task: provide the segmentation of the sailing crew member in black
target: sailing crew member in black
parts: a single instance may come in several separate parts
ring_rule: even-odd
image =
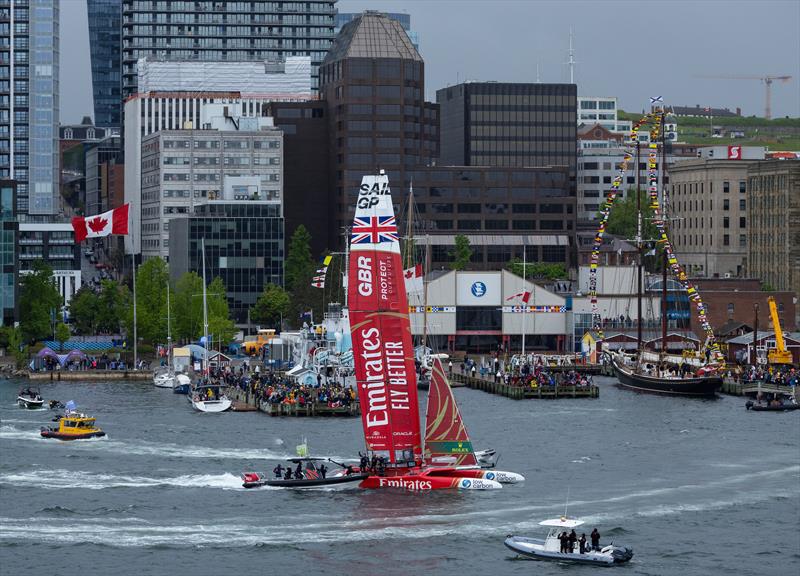
[[[327,469],[325,465],[323,464],[321,464],[319,468],[319,472],[323,480],[324,479],[326,478]]]
[[[596,528],[594,528],[590,536],[592,545],[591,548],[594,551],[600,551],[600,547],[599,543],[600,539],[600,534]]]
[[[284,476],[284,480],[291,480],[293,476],[292,470],[291,467],[286,467],[285,475]]]
[[[284,468],[283,468],[281,464],[277,464],[279,465],[275,467],[273,471],[276,477],[280,479],[282,477]]]

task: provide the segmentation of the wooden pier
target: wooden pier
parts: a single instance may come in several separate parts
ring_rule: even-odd
[[[499,395],[518,400],[534,398],[539,399],[578,398],[599,398],[599,387],[595,385],[583,386],[560,385],[556,386],[516,386],[477,377],[473,377],[454,373],[450,378],[454,382],[460,383],[470,388],[484,391],[493,394]]]
[[[360,416],[360,409],[357,401],[348,406],[338,407],[330,407],[326,404],[311,402],[304,405],[296,404],[274,404],[267,402],[260,402],[251,396],[249,392],[236,388],[228,388],[227,394],[233,401],[233,410],[238,412],[255,411],[260,411],[272,416],[317,417],[329,417],[333,416],[346,417]]]
[[[732,379],[724,378],[720,392],[726,394],[738,396],[750,396],[755,397],[759,391],[759,382],[748,382],[736,381]],[[794,392],[792,387],[779,385],[770,383],[760,382],[760,389],[763,394],[784,394],[789,395]]]
[[[65,370],[56,370],[48,371],[28,372],[27,377],[33,381],[98,381],[121,380],[152,380],[153,376],[153,371],[149,370],[96,370],[79,370],[75,371]]]

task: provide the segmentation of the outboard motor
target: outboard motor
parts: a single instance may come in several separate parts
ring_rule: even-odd
[[[615,546],[612,550],[611,553],[615,563],[623,563],[629,561],[633,557],[633,552],[632,548],[619,546]]]

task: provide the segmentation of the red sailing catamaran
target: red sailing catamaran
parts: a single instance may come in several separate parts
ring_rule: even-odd
[[[501,488],[498,482],[459,474],[455,467],[426,467],[422,451],[414,356],[398,235],[388,178],[382,170],[379,175],[364,176],[358,194],[350,244],[348,280],[348,299],[355,371],[367,451],[386,460],[385,474],[368,476],[360,485],[364,488],[379,488],[386,487],[424,490],[454,488],[469,489]]]

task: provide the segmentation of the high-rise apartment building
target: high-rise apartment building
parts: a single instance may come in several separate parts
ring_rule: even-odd
[[[18,249],[18,225],[16,217],[15,184],[12,180],[0,181],[0,326],[12,326],[16,318],[16,294],[18,265],[17,261]]]
[[[747,249],[747,271],[749,276],[757,278],[775,290],[790,290],[800,294],[800,160],[772,160],[751,163],[747,170],[747,204],[749,223]]]
[[[521,167],[565,166],[569,168],[571,191],[575,194],[577,118],[577,86],[572,84],[468,82],[437,90],[437,101],[441,107],[441,163],[451,165]]]
[[[120,127],[122,123],[121,67],[121,51],[122,47],[121,32],[122,6],[120,0],[87,0],[87,6],[94,106],[94,125],[101,127]]]
[[[343,227],[350,224],[357,194],[362,175],[385,169],[394,188],[406,191],[411,181],[407,174],[415,167],[427,165],[438,156],[438,106],[424,102],[424,62],[399,22],[377,12],[365,12],[346,24],[341,30],[320,68],[320,92],[327,102],[330,146],[331,195],[327,209],[332,216],[328,247],[340,246]]]
[[[52,215],[59,211],[58,201],[59,173],[58,164],[59,80],[59,0],[0,0],[0,179],[17,180],[17,211],[20,218],[27,219],[27,215]]]
[[[230,0],[174,1],[122,0],[122,97],[126,98],[137,91],[137,61],[143,57],[171,60],[226,61],[280,61],[289,56],[310,56],[312,63],[312,81],[315,90],[318,82],[317,70],[332,42],[334,35],[335,0],[312,1],[254,0],[245,2]]]

